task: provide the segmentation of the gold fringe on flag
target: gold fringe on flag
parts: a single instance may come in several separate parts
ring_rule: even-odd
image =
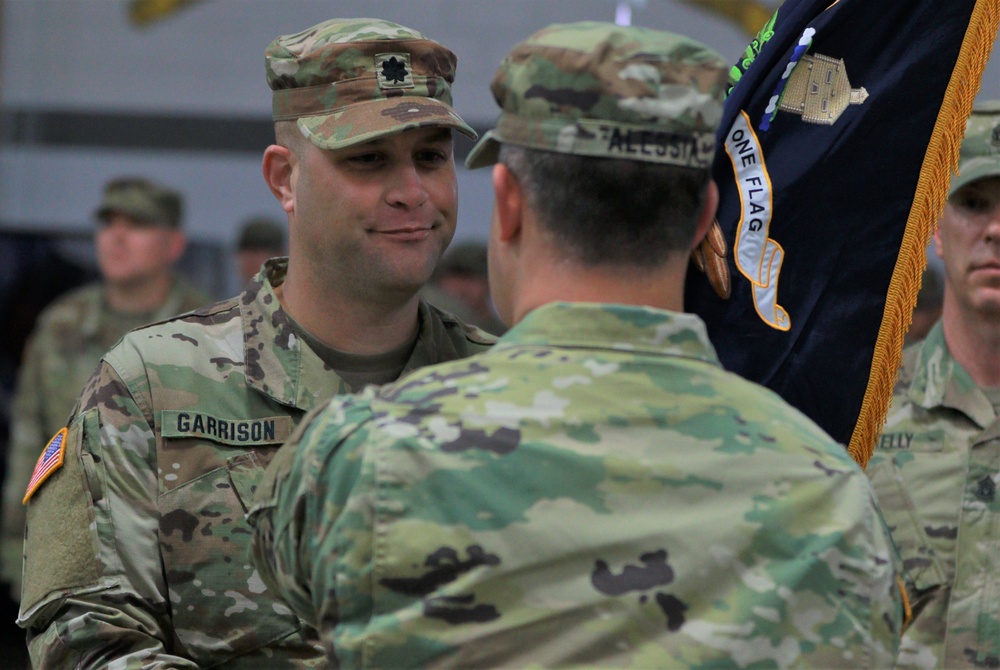
[[[179,10],[204,0],[131,0],[128,7],[129,17],[133,24],[140,27],[144,27],[174,14]]]
[[[906,225],[899,255],[889,287],[884,314],[876,344],[869,379],[858,420],[848,446],[850,454],[864,469],[874,450],[875,442],[882,430],[891,402],[901,360],[904,336],[910,325],[926,261],[926,249],[948,196],[950,180],[957,167],[960,147],[985,68],[1000,26],[1000,0],[979,0],[974,7],[966,34],[937,118],[922,166],[913,203]]]
[[[750,36],[756,35],[758,31],[772,16],[780,3],[767,4],[756,0],[681,0],[687,4],[703,8],[709,11],[729,20]]]

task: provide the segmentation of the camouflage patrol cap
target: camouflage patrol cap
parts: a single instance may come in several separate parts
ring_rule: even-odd
[[[273,219],[261,217],[248,219],[241,228],[237,241],[237,250],[283,250],[285,245],[283,226]]]
[[[435,275],[442,276],[453,274],[474,276],[483,278],[487,277],[488,258],[487,245],[481,242],[469,241],[455,244],[449,247],[439,262],[435,270]]]
[[[116,213],[127,215],[141,222],[177,227],[181,225],[183,201],[179,193],[145,179],[137,177],[123,177],[112,180],[105,185],[101,202],[93,214],[98,220],[107,222],[112,215]]]
[[[477,134],[452,110],[450,86],[454,81],[457,58],[447,48],[406,27],[378,19],[332,19],[295,34],[280,36],[269,45],[265,53],[267,82],[273,91],[272,107],[274,121],[296,120],[299,129],[315,145],[324,149],[338,149],[414,128],[439,126],[453,128],[476,140]]]
[[[720,120],[729,67],[721,56],[694,40],[669,32],[597,22],[582,22],[546,27],[519,44],[502,61],[490,87],[501,110],[496,129],[485,134],[469,155],[465,166],[475,168],[496,163],[501,142],[568,154],[646,161],[708,170],[714,155],[715,132]]]
[[[953,194],[960,188],[979,179],[994,176],[1000,176],[1000,100],[983,103],[974,107],[966,126],[965,136],[960,151],[958,175],[954,176],[951,182],[949,195]]]

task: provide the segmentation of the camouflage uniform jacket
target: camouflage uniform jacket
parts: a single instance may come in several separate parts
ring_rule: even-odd
[[[484,355],[419,371],[403,380],[352,398],[337,398],[305,423],[278,456],[260,488],[249,519],[255,528],[253,556],[265,583],[278,590],[295,611],[319,628],[326,650],[345,667],[816,667],[885,668],[895,658],[902,608],[893,551],[867,479],[841,446],[771,392],[721,369],[698,317],[638,307],[556,303],[533,310]]]
[[[1000,423],[989,400],[948,352],[940,321],[923,341],[906,349],[891,409],[883,433],[867,468],[905,567],[915,619],[902,638],[899,666],[914,668],[954,668],[995,667],[1000,663],[1000,499],[996,494],[1000,454]]]
[[[124,334],[119,320],[111,316],[104,299],[102,284],[96,283],[73,290],[59,298],[42,312],[25,352],[12,412],[12,433],[8,448],[6,477],[3,490],[2,559],[2,578],[20,592],[23,532],[25,517],[22,499],[41,449],[49,438],[64,427],[77,399],[104,353]],[[164,303],[148,321],[157,321],[209,304],[212,300],[179,277]]]
[[[264,467],[307,410],[346,387],[295,334],[272,289],[284,280],[286,260],[271,260],[239,297],[130,333],[108,353],[83,394],[67,435],[65,462],[28,502],[24,591],[18,623],[29,630],[29,650],[37,667],[136,668],[247,668],[322,667],[327,664],[309,630],[264,587],[248,556],[250,529],[243,517]],[[419,338],[406,368],[464,357],[485,347],[487,336],[421,304]]]

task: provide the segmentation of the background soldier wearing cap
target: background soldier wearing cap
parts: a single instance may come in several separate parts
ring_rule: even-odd
[[[287,255],[283,226],[276,221],[266,218],[252,218],[242,225],[237,239],[236,250],[236,259],[241,285],[251,280],[260,270],[265,261],[277,257]]]
[[[506,331],[506,327],[499,318],[492,303],[489,286],[487,248],[484,243],[470,241],[452,245],[438,264],[429,282],[425,287],[422,294],[427,301],[492,334],[499,335]]]
[[[238,297],[130,334],[106,355],[81,398],[62,442],[48,446],[55,463],[64,453],[64,462],[30,492],[26,538],[26,571],[19,623],[28,630],[33,663],[42,667],[326,667],[316,636],[262,584],[248,557],[250,530],[243,518],[265,466],[305,413],[333,394],[388,381],[413,368],[463,357],[485,347],[492,339],[419,301],[418,293],[453,234],[456,222],[456,185],[451,129],[475,135],[449,106],[456,59],[448,49],[405,27],[375,19],[329,20],[300,33],[278,37],[266,50],[267,80],[274,93],[276,143],[265,149],[262,174],[289,218],[289,258],[271,260]]]
[[[182,198],[178,193],[142,178],[128,177],[113,180],[105,186],[102,200],[95,214],[98,227],[94,240],[101,281],[74,290],[56,300],[40,315],[23,357],[12,414],[12,426],[3,491],[2,556],[2,578],[11,585],[12,597],[17,601],[20,593],[25,510],[22,500],[34,467],[47,440],[64,426],[77,398],[103,354],[128,330],[206,305],[212,300],[173,273],[173,267],[184,251],[186,240],[182,229]]]
[[[867,468],[906,568],[915,619],[903,637],[898,666],[916,668],[994,668],[1000,660],[1000,555],[996,544],[1000,513],[996,491],[1000,453],[1000,101],[976,106],[969,120],[961,150],[958,175],[953,178],[948,200],[934,236],[934,249],[943,261],[945,272],[942,317],[923,341],[904,350],[902,367],[886,425]]]
[[[942,309],[944,290],[943,270],[937,268],[929,263],[923,272],[921,278],[921,284],[912,315],[911,323],[905,335],[904,346],[923,340],[931,329],[940,319]]]
[[[320,630],[329,654],[348,667],[723,667],[888,667],[894,658],[903,611],[891,546],[867,479],[843,448],[770,391],[721,370],[699,318],[681,312],[688,255],[711,223],[718,196],[708,170],[728,67],[700,43],[669,33],[595,23],[550,26],[514,48],[492,82],[501,113],[497,127],[469,155],[470,168],[493,163],[495,202],[489,249],[491,285],[500,314],[512,327],[487,354],[418,371],[397,383],[331,402],[276,456],[249,515],[255,528],[254,557],[263,579]]]

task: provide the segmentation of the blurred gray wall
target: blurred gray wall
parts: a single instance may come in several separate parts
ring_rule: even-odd
[[[142,28],[129,22],[128,0],[0,0],[0,229],[90,230],[90,214],[105,180],[123,173],[142,173],[163,181],[186,193],[187,228],[192,238],[231,244],[240,221],[254,214],[269,214],[285,220],[260,176],[260,153],[269,140],[270,96],[263,74],[263,50],[274,36],[303,29],[333,16],[380,16],[409,26],[449,46],[460,57],[454,102],[461,116],[478,128],[489,128],[497,114],[488,89],[496,65],[513,44],[547,23],[592,19],[613,21],[618,3],[612,0],[203,0]],[[750,38],[726,20],[674,0],[633,0],[632,23],[690,34],[734,61]],[[485,238],[492,202],[488,171],[460,171],[459,237]],[[981,98],[1000,98],[1000,56],[995,55],[985,76]],[[457,152],[464,156],[471,144],[459,136]]]

